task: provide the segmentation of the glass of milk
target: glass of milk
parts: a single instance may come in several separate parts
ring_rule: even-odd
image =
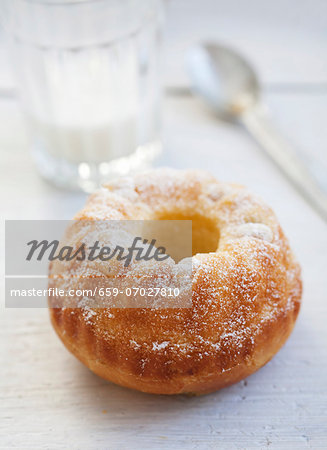
[[[74,188],[91,191],[104,181],[122,174],[126,174],[146,168],[160,152],[160,103],[159,62],[162,15],[162,3],[158,0],[1,0],[1,12],[3,24],[8,31],[10,56],[12,60],[20,95],[31,133],[33,155],[41,175],[58,186]]]

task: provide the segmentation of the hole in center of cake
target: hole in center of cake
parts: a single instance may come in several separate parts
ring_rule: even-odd
[[[195,214],[171,213],[172,214],[167,213],[157,218],[160,220],[167,220],[182,221],[187,220],[192,221],[192,256],[198,253],[205,253],[214,252],[217,250],[219,243],[219,230],[216,223],[212,220],[208,218],[201,215]],[[190,256],[189,254],[187,255],[179,255],[179,259]],[[183,233],[183,224],[179,227],[181,228],[180,232]]]

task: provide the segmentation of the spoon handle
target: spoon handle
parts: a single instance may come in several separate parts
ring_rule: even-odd
[[[268,116],[262,107],[256,107],[243,114],[240,119],[241,122],[260,145],[284,173],[310,205],[318,212],[323,219],[327,222],[327,192],[323,190],[317,179],[307,167],[304,161],[301,160],[292,147],[274,128],[271,123]]]

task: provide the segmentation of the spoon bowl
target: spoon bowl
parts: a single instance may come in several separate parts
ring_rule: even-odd
[[[192,90],[214,109],[221,116],[229,119],[237,118],[246,110],[251,108],[259,102],[260,94],[260,87],[255,72],[247,61],[233,49],[209,42],[197,45],[191,48],[187,55],[186,61],[186,65],[192,86]]]

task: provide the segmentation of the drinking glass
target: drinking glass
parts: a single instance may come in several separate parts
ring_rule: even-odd
[[[1,0],[1,15],[3,26],[7,30],[9,49],[22,103],[31,135],[31,147],[37,167],[42,176],[59,186],[82,189],[90,192],[104,181],[121,174],[126,174],[146,168],[160,151],[160,46],[162,23],[162,2],[158,0]]]

